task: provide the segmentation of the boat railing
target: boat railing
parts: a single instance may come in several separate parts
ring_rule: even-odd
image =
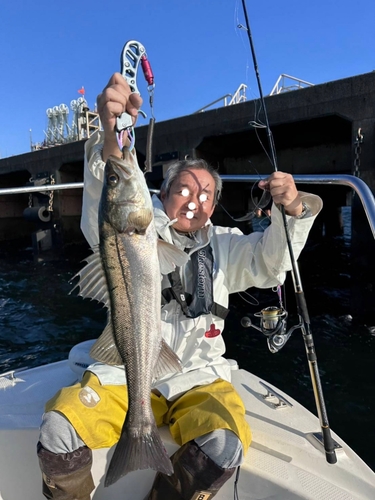
[[[308,175],[293,175],[296,184],[309,184],[328,185],[343,186],[351,188],[358,196],[361,201],[363,207],[374,238],[375,238],[375,198],[369,186],[361,179],[353,175],[340,174],[326,175]],[[249,182],[254,183],[268,176],[250,175],[222,175],[221,177],[224,182]]]
[[[374,239],[375,237],[375,199],[373,193],[365,182],[358,177],[351,175],[337,174],[331,175],[293,175],[294,179],[297,184],[309,184],[328,185],[343,186],[351,188],[358,196],[361,201],[363,207],[371,229]],[[27,193],[74,189],[82,189],[84,185],[83,181],[82,182],[68,183],[38,186],[27,186],[11,188],[0,188],[0,195],[7,195]],[[240,175],[222,175],[221,177],[224,182],[242,182],[255,183],[268,176],[258,175]],[[150,193],[159,193],[158,189],[150,189]]]

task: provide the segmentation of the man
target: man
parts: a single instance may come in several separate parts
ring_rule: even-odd
[[[189,261],[176,272],[162,276],[162,335],[181,360],[183,367],[182,373],[169,374],[156,381],[151,394],[153,411],[158,425],[166,424],[180,448],[171,458],[175,473],[169,477],[158,472],[147,500],[189,500],[197,497],[211,500],[242,462],[251,441],[251,433],[245,418],[245,407],[230,381],[230,365],[224,357],[225,347],[222,335],[230,294],[253,287],[270,288],[283,282],[291,264],[279,205],[284,205],[295,257],[299,256],[314,220],[322,205],[319,197],[298,192],[291,175],[277,171],[259,185],[270,192],[273,200],[271,225],[262,233],[242,234],[238,229],[212,226],[210,218],[220,197],[222,185],[219,174],[204,161],[198,160],[175,161],[169,168],[161,188],[160,198],[153,196],[155,227],[160,237],[189,254]],[[46,498],[88,500],[94,487],[91,475],[92,449],[112,446],[117,442],[127,408],[123,396],[124,369],[97,363],[89,366],[80,384],[62,390],[47,404],[41,430],[38,454],[43,475],[43,492]],[[97,216],[105,162],[109,155],[121,156],[114,130],[116,117],[126,110],[135,119],[142,100],[138,95],[132,94],[121,74],[114,74],[98,100],[98,107],[104,131],[86,142],[85,185],[81,228],[91,247],[98,243],[98,227]],[[91,395],[90,404],[85,403],[82,393]]]

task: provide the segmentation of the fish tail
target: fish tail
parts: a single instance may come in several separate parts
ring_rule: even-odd
[[[156,425],[154,423],[151,428],[150,432],[143,433],[138,430],[135,434],[124,428],[119,441],[117,444],[108,469],[105,479],[105,487],[109,486],[130,472],[141,469],[151,469],[169,475],[173,475],[173,467],[165,448]]]

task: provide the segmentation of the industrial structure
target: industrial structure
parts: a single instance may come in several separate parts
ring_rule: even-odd
[[[46,109],[47,120],[47,129],[44,133],[45,137],[43,141],[39,143],[33,143],[31,138],[30,140],[31,151],[35,151],[65,144],[89,138],[94,133],[101,128],[100,119],[96,109],[91,111],[83,95],[76,100],[71,100],[70,107],[73,113],[72,119],[69,124],[69,107],[65,104]]]

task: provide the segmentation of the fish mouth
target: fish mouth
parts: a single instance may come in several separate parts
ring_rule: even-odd
[[[129,179],[134,176],[135,172],[135,166],[130,163],[132,162],[123,160],[117,157],[110,157],[110,162],[113,169],[118,171],[126,180]]]
[[[128,180],[133,177],[135,173],[134,168],[134,167],[126,165],[117,165],[117,166],[123,177],[127,180]]]

